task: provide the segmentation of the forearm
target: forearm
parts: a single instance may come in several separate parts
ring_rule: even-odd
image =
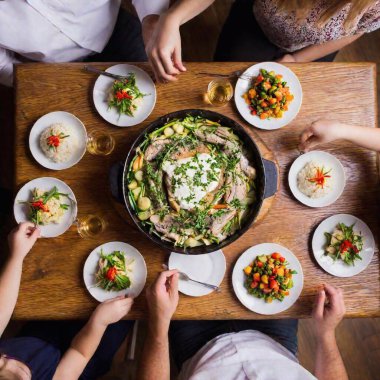
[[[342,123],[341,126],[341,130],[344,131],[341,135],[341,139],[348,141],[367,149],[376,151],[380,152],[380,129],[377,128],[358,126],[347,125]]]
[[[291,54],[297,62],[311,62],[337,51],[348,45],[357,39],[362,35],[360,34],[358,35],[350,36],[346,37],[336,40],[317,45],[313,45],[302,49]]]
[[[3,269],[3,271],[0,277],[0,336],[3,333],[11,317],[15,307],[17,301],[21,279],[22,269],[23,260],[11,256],[6,263]]]
[[[164,15],[177,22],[179,26],[184,24],[201,13],[211,5],[215,0],[177,0],[168,10]]]
[[[170,371],[169,348],[168,336],[169,322],[165,322],[161,323],[157,321],[150,321],[148,327],[148,333],[144,343],[143,354],[142,356],[144,359],[140,367],[140,372],[138,378],[141,380],[152,380],[153,378],[156,380],[170,380]]]
[[[77,379],[81,374],[89,361],[94,354],[101,340],[107,326],[95,323],[91,318],[88,322],[75,337],[72,342],[70,347],[64,355],[58,366],[55,374],[53,380],[66,380]]]
[[[330,379],[348,380],[348,376],[336,342],[335,335],[333,331],[331,334],[319,336],[317,339],[317,348],[316,355],[315,368],[314,375],[320,380],[332,380]]]

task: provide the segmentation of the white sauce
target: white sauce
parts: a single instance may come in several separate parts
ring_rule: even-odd
[[[201,153],[194,157],[184,158],[173,162],[169,161],[164,161],[162,168],[172,180],[172,186],[171,186],[173,194],[180,207],[184,209],[193,209],[206,195],[208,193],[216,189],[218,185],[221,170],[216,160],[209,154],[205,153]]]

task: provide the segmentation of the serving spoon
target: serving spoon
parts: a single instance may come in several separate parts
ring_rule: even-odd
[[[186,281],[191,281],[202,285],[206,287],[214,290],[217,292],[221,292],[221,288],[218,286],[202,282],[195,280],[189,277],[186,273],[179,271],[178,272],[182,278]],[[166,264],[162,264],[162,268],[166,270],[169,270],[168,266]]]

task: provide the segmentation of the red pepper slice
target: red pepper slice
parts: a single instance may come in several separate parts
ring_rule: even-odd
[[[117,270],[115,266],[113,266],[108,269],[106,274],[106,278],[111,281],[114,281],[116,276]]]

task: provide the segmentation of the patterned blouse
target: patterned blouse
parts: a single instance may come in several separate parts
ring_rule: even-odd
[[[322,28],[318,27],[317,23],[321,15],[325,10],[329,0],[315,0],[315,5],[307,19],[300,23],[296,21],[295,11],[289,14],[285,14],[277,11],[276,1],[272,0],[254,0],[253,10],[255,17],[261,28],[267,37],[272,43],[286,51],[293,52],[311,45],[321,44],[326,42],[361,33],[368,33],[380,28],[380,0],[377,0],[363,15],[358,15],[354,27],[347,31],[343,26],[344,21],[348,13],[350,5],[348,4],[338,13]]]

